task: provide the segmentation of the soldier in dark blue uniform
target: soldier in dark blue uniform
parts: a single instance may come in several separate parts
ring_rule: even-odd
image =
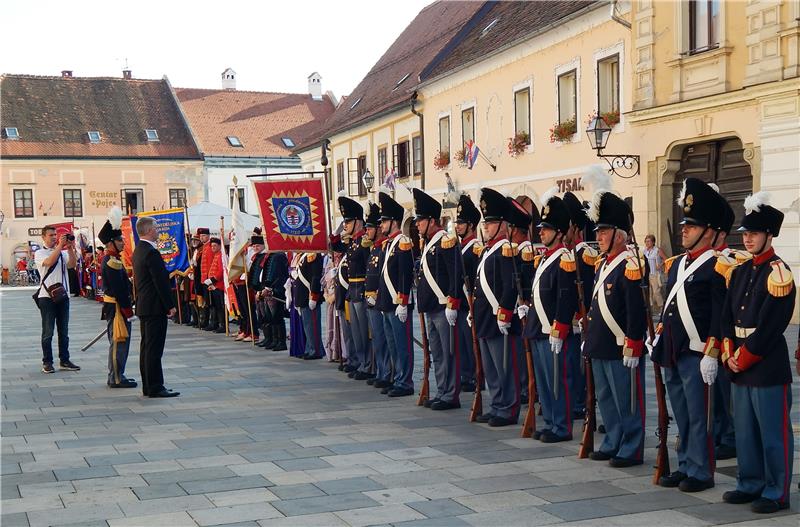
[[[518,295],[515,277],[515,251],[508,237],[508,216],[509,204],[505,196],[490,188],[482,188],[480,205],[484,220],[483,229],[486,244],[482,251],[476,273],[474,320],[481,350],[482,365],[491,401],[490,410],[477,418],[477,422],[485,422],[494,427],[516,424],[519,416],[520,403],[517,340],[509,336],[519,332],[519,322],[514,316]]]
[[[626,249],[626,241],[632,229],[632,212],[625,202],[610,191],[597,191],[593,197],[588,213],[589,219],[594,222],[600,249],[606,256],[598,265],[588,318],[588,328],[583,351],[591,359],[598,405],[606,431],[604,439],[598,450],[591,453],[590,458],[594,460],[608,460],[612,467],[626,467],[641,464],[643,459],[645,409],[644,402],[644,362],[640,360],[643,351],[646,322],[644,298],[640,285],[645,264]]]
[[[461,391],[466,392],[474,392],[476,387],[475,371],[476,359],[471,330],[468,324],[469,306],[467,299],[471,302],[475,284],[475,280],[480,246],[476,237],[476,230],[480,221],[480,212],[467,194],[462,194],[459,199],[455,224],[455,229],[460,241],[460,249],[462,257],[462,265],[464,281],[464,300],[460,304],[457,323],[458,339],[462,343],[460,347],[461,361]]]
[[[299,260],[298,278],[295,283],[296,288],[295,299],[295,306],[299,309],[302,319],[304,332],[306,336],[306,345],[303,359],[309,360],[322,359],[325,354],[322,341],[321,330],[321,310],[317,307],[321,296],[322,256],[315,253],[304,253]]]
[[[583,304],[579,304],[576,319],[573,323],[573,336],[568,338],[567,349],[567,357],[572,379],[571,391],[573,403],[572,408],[572,419],[579,419],[584,417],[586,401],[586,374],[580,366],[584,359],[580,346],[582,330],[581,321],[588,311],[590,306],[594,281],[595,265],[599,258],[599,252],[585,241],[584,233],[587,228],[588,220],[584,206],[578,198],[571,192],[565,192],[563,200],[570,217],[570,227],[564,239],[565,246],[572,251],[576,265],[576,277],[580,291]]]
[[[367,318],[369,322],[373,359],[375,363],[375,377],[366,382],[381,390],[392,385],[392,365],[384,327],[383,316],[376,306],[380,279],[380,273],[379,262],[384,238],[380,233],[380,207],[374,203],[369,203],[369,212],[365,220],[365,232],[364,239],[369,241],[370,249],[366,270],[365,291],[365,297],[367,305]]]
[[[394,367],[394,375],[391,386],[384,387],[381,392],[393,397],[409,396],[414,394],[413,373],[414,360],[412,315],[413,307],[411,296],[414,267],[411,239],[401,233],[401,225],[405,211],[403,207],[392,198],[390,189],[382,188],[379,193],[379,199],[381,210],[381,232],[386,237],[378,266],[380,270],[380,283],[375,307],[383,313],[385,334]]]
[[[574,256],[563,244],[563,237],[569,231],[570,219],[568,210],[562,199],[555,195],[559,187],[554,187],[542,195],[541,221],[538,225],[541,239],[546,248],[545,254],[534,257],[534,275],[532,279],[530,297],[531,306],[524,335],[530,342],[534,355],[537,390],[545,424],[538,438],[543,442],[552,443],[572,440],[572,396],[571,389],[573,370],[569,367],[567,345],[573,334],[572,325],[578,306],[576,283],[576,268]]]
[[[792,472],[794,441],[790,419],[791,399],[791,371],[787,345],[784,334],[796,305],[796,289],[790,269],[775,253],[771,243],[779,234],[784,214],[768,204],[770,194],[762,191],[747,198],[744,202],[746,213],[740,228],[746,250],[753,256],[730,271],[729,286],[722,313],[722,361],[731,378],[738,461],[737,488],[722,495],[727,503],[751,503],[751,509],[758,513],[772,513],[788,507]]]
[[[717,375],[714,385],[715,399],[714,408],[714,424],[715,460],[721,460],[731,459],[736,457],[735,431],[731,395],[731,382],[727,374]],[[736,256],[739,251],[735,251],[727,245],[726,239],[732,229],[735,219],[735,214],[729,203],[725,202],[725,215],[717,234],[713,246],[717,254],[717,267],[722,271],[726,270],[736,264]]]
[[[335,271],[334,306],[335,314],[338,320],[341,337],[344,347],[342,352],[346,354],[346,361],[342,370],[351,378],[355,378],[359,365],[359,357],[356,353],[351,321],[347,317],[348,311],[352,319],[352,312],[347,304],[347,296],[349,288],[349,266],[346,257],[346,246],[342,243],[333,248],[334,255]]]
[[[284,319],[286,308],[286,291],[284,287],[289,275],[289,265],[286,253],[282,252],[276,252],[267,254],[260,262],[259,284],[262,289],[261,294],[263,312],[266,326],[271,330],[271,339],[258,344],[263,348],[275,351],[287,351],[287,333]]]
[[[351,363],[356,369],[351,377],[357,380],[362,380],[374,378],[371,354],[369,350],[369,331],[366,311],[367,307],[365,300],[365,284],[366,268],[371,246],[370,240],[364,237],[364,227],[363,208],[360,203],[344,195],[340,195],[338,199],[340,211],[344,221],[342,235],[332,237],[332,246],[337,250],[344,250],[348,271],[348,287],[347,296],[350,327],[354,349],[348,349],[348,359],[353,358]]]
[[[666,487],[676,487],[685,492],[698,492],[714,486],[714,472],[713,423],[708,423],[709,397],[713,395],[713,384],[716,377],[720,343],[720,313],[725,294],[725,278],[715,269],[716,257],[712,245],[725,214],[725,200],[720,194],[698,178],[686,178],[678,202],[684,214],[681,224],[682,244],[686,252],[670,265],[667,280],[667,295],[657,332],[657,340],[653,347],[652,360],[664,369],[665,383],[681,440],[678,447],[678,469],[671,474],[662,476],[657,484]]]
[[[440,224],[442,206],[437,200],[420,189],[414,188],[413,193],[417,228],[424,247],[422,252],[417,291],[417,310],[424,315],[430,352],[432,359],[437,388],[436,395],[424,402],[425,406],[435,410],[446,410],[460,408],[460,348],[463,344],[459,341],[456,329],[459,308],[463,295],[462,263],[456,236],[447,233]]]
[[[127,379],[124,374],[129,351],[131,327],[129,320],[133,315],[131,296],[131,283],[120,256],[124,248],[124,239],[121,229],[122,211],[116,207],[109,212],[108,219],[98,234],[99,239],[106,245],[106,254],[102,263],[102,276],[104,287],[103,305],[101,319],[107,321],[107,334],[109,342],[108,373],[107,385],[111,388],[135,388],[137,384],[134,379]]]
[[[529,307],[530,292],[534,271],[533,267],[534,257],[534,252],[530,237],[530,232],[532,217],[518,201],[508,196],[509,208],[508,212],[509,226],[509,238],[516,254],[515,259],[515,278],[518,278],[518,305],[514,315],[519,324],[513,324],[514,328],[520,327],[520,333],[514,333],[515,345],[518,353],[517,360],[519,365],[521,402],[522,405],[527,404],[529,399],[528,387],[529,383],[529,373],[527,367],[527,360],[524,355],[522,319],[526,318]]]

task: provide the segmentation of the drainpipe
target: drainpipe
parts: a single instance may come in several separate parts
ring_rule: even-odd
[[[622,18],[617,14],[617,10],[618,0],[611,0],[610,7],[610,13],[611,19],[622,25],[630,30],[632,26],[630,22]]]
[[[422,163],[422,170],[420,182],[420,187],[423,191],[425,188],[425,163],[424,165],[425,153],[424,128],[424,115],[416,110],[416,105],[418,101],[418,92],[414,91],[411,98],[411,104],[410,108],[411,112],[419,118],[420,139]],[[413,171],[413,140],[412,142],[412,173]]]

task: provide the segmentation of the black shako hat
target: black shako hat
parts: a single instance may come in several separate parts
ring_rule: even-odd
[[[537,227],[541,228],[545,227],[553,229],[564,234],[568,231],[570,223],[570,216],[569,211],[561,198],[556,195],[558,191],[558,187],[553,187],[542,195],[542,201],[543,205],[541,210],[540,221]]]
[[[405,209],[386,192],[380,190],[379,194],[380,212],[380,220],[394,220],[401,223],[405,212]]]
[[[262,245],[264,245],[264,240],[263,236],[257,235],[252,235],[250,239],[250,244],[253,245],[257,244]]]
[[[743,232],[749,231],[764,232],[775,237],[779,235],[781,226],[785,215],[777,209],[769,205],[771,194],[765,191],[761,191],[746,198],[744,204],[746,214],[743,219],[738,231]]]
[[[210,235],[210,231],[209,228],[197,228],[196,230],[196,234],[197,236],[202,235]]]
[[[413,188],[412,190],[416,220],[427,219],[432,219],[439,220],[441,216],[442,205],[434,198],[419,188]]]
[[[529,229],[532,219],[529,213],[525,210],[523,206],[513,198],[507,196],[508,207],[507,220],[511,226],[528,231],[527,230]]]
[[[508,221],[507,217],[509,206],[506,196],[495,190],[490,188],[481,188],[480,207],[484,221],[490,222],[493,221]]]
[[[722,231],[726,216],[726,201],[717,190],[701,180],[690,177],[684,180],[682,189],[677,200],[678,206],[682,209],[683,217],[679,225],[693,225]]]
[[[632,219],[633,215],[631,210],[627,203],[621,198],[615,194],[609,191],[598,191],[593,197],[587,215],[590,220],[595,223],[594,231],[604,228],[615,228],[630,233],[632,226]]]
[[[477,226],[480,221],[481,215],[480,211],[476,207],[468,194],[461,194],[457,208],[456,223],[468,223]]]
[[[340,195],[338,198],[338,202],[341,215],[345,221],[356,220],[363,220],[363,208],[360,203],[347,196]]]
[[[571,192],[566,192],[562,199],[568,211],[570,220],[573,225],[582,230],[586,225],[588,219],[586,215],[586,211],[581,201]]]
[[[116,240],[123,239],[123,234],[121,230],[113,228],[110,221],[107,219],[105,223],[99,232],[98,237],[103,244],[108,245],[112,240]]]
[[[380,222],[380,208],[377,204],[370,202],[369,205],[369,212],[365,220],[365,226],[374,227],[378,227]]]

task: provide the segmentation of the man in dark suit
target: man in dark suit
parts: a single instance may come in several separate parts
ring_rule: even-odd
[[[176,311],[169,281],[169,276],[160,254],[156,246],[157,232],[155,220],[150,217],[142,217],[137,221],[136,230],[140,239],[133,254],[133,262],[136,290],[136,314],[141,321],[140,367],[142,378],[143,394],[151,398],[168,397],[177,397],[179,393],[166,389],[163,384],[163,376],[161,361],[166,336],[168,317],[174,316]]]

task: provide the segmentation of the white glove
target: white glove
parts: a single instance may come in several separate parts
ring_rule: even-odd
[[[581,343],[580,347],[581,353],[583,353],[585,344],[585,341],[581,341]]]
[[[446,308],[445,312],[446,318],[450,326],[455,326],[457,321],[458,313],[458,311],[454,309]]]
[[[718,372],[718,360],[705,354],[700,361],[700,369],[703,380],[706,384],[711,385],[714,383]]]
[[[211,279],[206,279],[203,283],[208,286],[212,285],[212,283]]]
[[[471,314],[468,314],[467,317],[467,321],[468,327],[470,327],[471,328],[473,324],[473,319]]]
[[[317,306],[317,302],[313,300],[309,300],[309,306],[308,306],[311,311],[315,310]]]
[[[400,322],[405,323],[407,319],[408,314],[407,310],[407,306],[403,305],[398,305],[396,308],[395,313]]]
[[[287,310],[291,310],[293,305],[292,302],[292,297],[290,293],[286,295],[286,306]]]
[[[520,319],[525,318],[527,315],[529,311],[529,306],[522,304],[524,305],[519,305],[517,308],[517,314]]]
[[[244,273],[242,273],[240,277],[241,282],[246,280],[246,274]]]
[[[623,365],[626,367],[633,369],[637,368],[639,364],[639,357],[632,357],[624,356],[623,359]]]
[[[551,351],[555,354],[560,353],[563,348],[564,341],[561,339],[550,335],[549,340]]]
[[[367,304],[371,307],[374,307],[376,304],[376,298],[373,296],[367,296],[366,299]]]
[[[498,320],[497,323],[500,332],[504,335],[508,335],[511,324],[507,322],[503,322]]]

